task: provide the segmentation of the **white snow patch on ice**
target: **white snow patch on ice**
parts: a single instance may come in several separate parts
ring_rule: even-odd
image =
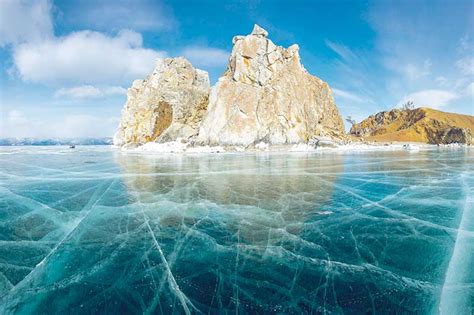
[[[162,143],[150,142],[140,146],[132,148],[122,148],[122,150],[127,151],[140,152],[163,153],[216,153],[225,152],[225,149],[221,146],[190,146],[188,143],[184,142],[180,139],[176,141]]]
[[[289,151],[292,152],[313,152],[317,149],[315,147],[304,143],[299,143],[292,146]]]
[[[269,149],[269,145],[266,143],[262,141],[262,142],[257,143],[255,146],[256,149],[259,150],[264,151],[268,151]]]
[[[160,143],[150,142],[136,148],[132,149],[129,150],[133,151],[154,152],[165,153],[180,153],[185,152],[188,145],[187,143],[183,143],[180,141],[171,141],[173,142]]]
[[[205,145],[207,146],[202,146],[190,147],[186,149],[186,152],[193,153],[216,153],[225,152],[225,150],[223,147],[219,146],[211,146]]]

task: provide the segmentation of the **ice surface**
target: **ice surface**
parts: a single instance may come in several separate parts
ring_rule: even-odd
[[[102,147],[68,149],[64,147],[0,148],[0,314],[98,313],[103,314],[138,313],[213,313],[222,312],[257,313],[356,313],[472,314],[474,307],[474,242],[473,175],[474,152],[470,149],[436,149],[416,151],[330,152],[190,154],[140,154]]]

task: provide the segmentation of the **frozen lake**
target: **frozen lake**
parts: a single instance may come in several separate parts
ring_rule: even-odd
[[[98,313],[103,314],[137,313],[295,313],[368,314],[372,313],[473,314],[474,307],[474,149],[434,149],[417,151],[305,153],[143,154],[123,153],[109,147],[92,146],[73,149],[65,147],[0,147],[0,314]]]

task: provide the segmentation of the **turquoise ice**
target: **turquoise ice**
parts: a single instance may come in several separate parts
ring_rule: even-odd
[[[36,147],[0,148],[0,314],[98,313],[103,314],[137,313],[258,313],[365,314],[369,313],[472,314],[474,307],[474,151],[470,149],[434,149],[417,151],[291,153],[160,154],[154,155],[123,153],[111,148],[98,146],[69,149],[65,147]]]

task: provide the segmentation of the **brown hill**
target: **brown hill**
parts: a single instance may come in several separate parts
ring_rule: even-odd
[[[406,110],[396,109],[389,111],[380,112],[367,118],[360,123],[352,126],[350,134],[361,137],[363,137],[367,140],[388,142],[392,141],[413,142],[421,142],[435,144],[464,143],[474,144],[474,116],[444,112],[428,108],[418,108],[411,110]]]

